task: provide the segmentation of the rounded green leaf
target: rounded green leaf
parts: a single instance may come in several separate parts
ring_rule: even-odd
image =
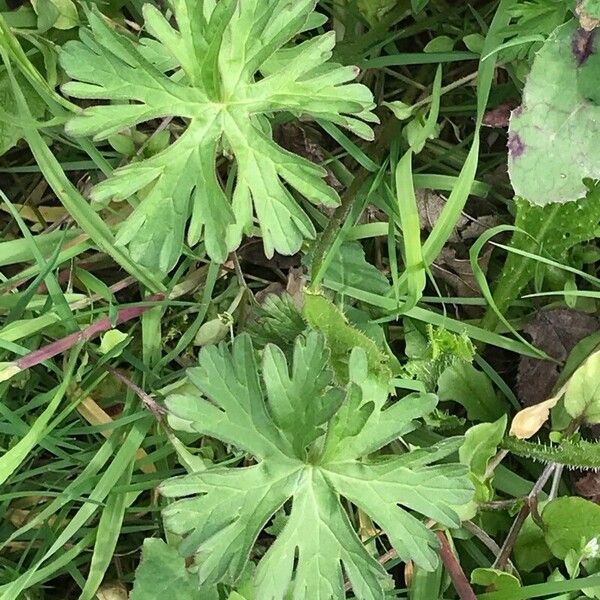
[[[542,517],[545,527],[545,540],[553,554],[558,558],[564,559],[570,550],[578,550],[593,538],[600,537],[600,507],[594,503],[579,497],[561,497],[549,503],[543,510]]]
[[[587,190],[584,179],[600,179],[600,147],[597,134],[600,106],[589,98],[589,84],[596,86],[600,75],[600,57],[593,43],[592,34],[579,29],[576,19],[554,30],[536,57],[525,87],[522,106],[513,111],[508,141],[510,178],[516,194],[537,205],[572,201],[585,197]]]
[[[600,353],[597,352],[591,355],[573,375],[569,383],[565,394],[564,405],[570,416],[574,418],[583,418],[587,424],[595,424],[600,423]]]

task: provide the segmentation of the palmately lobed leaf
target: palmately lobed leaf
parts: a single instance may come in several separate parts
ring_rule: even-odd
[[[600,179],[600,147],[598,143],[598,125],[600,117],[600,56],[597,31],[586,31],[579,27],[575,19],[555,29],[536,57],[525,87],[522,106],[512,112],[508,144],[509,152],[509,171],[515,194],[536,205],[574,201],[584,197],[588,190],[583,179]]]
[[[363,510],[381,527],[402,560],[412,560],[427,570],[437,566],[437,537],[421,522],[420,514],[451,528],[461,525],[454,508],[471,500],[473,489],[466,466],[458,464],[434,464],[456,452],[463,438],[450,438],[435,446],[394,455],[378,452],[393,440],[415,428],[414,421],[432,411],[437,401],[432,394],[413,394],[394,402],[388,402],[388,381],[370,371],[366,351],[355,347],[349,362],[350,383],[342,388],[334,383],[324,336],[314,331],[297,338],[291,365],[280,349],[269,344],[263,351],[260,369],[249,336],[236,337],[231,350],[225,345],[202,348],[198,366],[189,370],[189,379],[199,392],[171,396],[166,400],[172,425],[232,443],[253,457],[250,467],[216,467],[165,481],[160,488],[163,495],[176,500],[163,511],[165,528],[182,537],[180,554],[193,557],[198,584],[234,583],[243,572],[256,540],[275,513],[283,507],[288,516],[285,525],[258,565],[255,578],[256,594],[262,600],[306,599],[327,600],[345,598],[345,579],[350,581],[356,598],[363,600],[384,600],[387,573],[366,549],[351,524],[343,498]]]
[[[314,226],[292,193],[292,189],[315,204],[334,206],[338,203],[337,193],[324,182],[325,170],[304,158],[287,151],[274,142],[270,122],[272,114],[283,111],[333,122],[368,140],[374,136],[369,123],[376,122],[372,93],[362,84],[352,83],[359,70],[330,62],[335,41],[333,32],[315,36],[291,46],[290,41],[314,24],[315,0],[223,0],[218,3],[206,0],[170,0],[178,28],[174,28],[154,6],[144,6],[145,27],[153,37],[135,41],[115,31],[97,12],[89,15],[90,30],[82,29],[79,40],[66,43],[61,53],[61,63],[72,81],[62,86],[65,93],[78,98],[110,101],[84,110],[67,124],[67,132],[74,136],[93,136],[97,141],[154,119],[173,117],[184,120],[187,128],[171,146],[150,158],[125,165],[91,191],[95,201],[123,200],[138,194],[139,202],[118,233],[117,242],[129,246],[131,256],[142,264],[167,272],[180,257],[184,240],[192,246],[203,240],[209,257],[220,262],[240,244],[242,235],[252,233],[255,217],[258,222],[267,256],[297,253],[304,239],[315,237]],[[217,162],[224,153],[235,161],[232,180],[224,187],[217,174]]]

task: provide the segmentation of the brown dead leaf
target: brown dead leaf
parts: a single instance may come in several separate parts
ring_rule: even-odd
[[[446,204],[446,199],[442,196],[434,191],[429,189],[417,189],[415,193],[421,225],[421,228],[426,231],[431,231],[439,219]],[[467,217],[461,215],[448,241],[451,242],[456,242],[460,241],[460,236],[458,232],[469,223]]]
[[[598,504],[600,504],[600,473],[593,471],[589,471],[585,474],[575,473],[573,475],[573,484],[575,492],[580,496]]]
[[[545,311],[540,311],[525,329],[533,344],[561,363],[565,362],[569,354],[578,342],[600,329],[600,322],[596,317],[577,311],[569,309],[554,309]],[[561,366],[551,361],[526,357],[522,357],[519,364],[517,386],[519,398],[525,406],[531,406],[543,401],[550,396],[559,377]]]
[[[304,306],[304,289],[306,282],[306,276],[303,268],[293,268],[289,270],[286,288],[286,292],[291,296],[297,308],[302,310]]]
[[[482,123],[486,126],[494,128],[507,128],[510,120],[511,112],[518,106],[518,102],[514,101],[510,101],[501,104],[495,108],[486,112]]]
[[[303,157],[316,164],[322,164],[327,156],[323,146],[323,139],[319,132],[307,125],[290,122],[281,125],[276,128],[274,132],[274,139],[279,145],[293,153]],[[326,168],[327,172],[326,179],[327,183],[338,192],[342,191],[344,187],[333,173],[333,172]]]
[[[437,278],[443,280],[455,293],[455,295],[463,297],[480,296],[481,292],[474,276],[470,261],[466,259],[457,258],[457,253],[452,247],[445,247],[438,256],[432,267],[432,269]],[[486,273],[493,248],[489,247],[479,259],[479,265]]]

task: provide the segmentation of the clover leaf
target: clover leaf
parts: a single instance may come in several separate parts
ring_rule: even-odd
[[[183,537],[179,551],[184,556],[193,556],[199,585],[235,582],[242,572],[259,535],[272,516],[283,507],[288,515],[285,525],[258,565],[255,576],[256,596],[262,600],[345,598],[344,579],[349,579],[356,597],[363,600],[383,600],[386,572],[364,547],[352,525],[342,497],[372,517],[403,560],[414,560],[421,568],[432,569],[437,564],[436,537],[414,513],[424,515],[446,526],[457,527],[461,522],[452,507],[468,502],[474,493],[464,466],[456,464],[431,465],[456,451],[463,439],[452,437],[431,448],[417,449],[401,454],[375,453],[416,426],[413,421],[430,412],[436,405],[436,396],[416,394],[388,403],[387,383],[369,373],[366,353],[358,347],[350,355],[350,384],[344,389],[334,386],[323,335],[313,332],[296,339],[292,364],[288,365],[282,351],[272,344],[264,348],[260,373],[249,336],[236,337],[231,351],[225,344],[203,348],[198,366],[189,370],[189,381],[198,388],[198,394],[172,395],[166,401],[174,425],[231,443],[254,458],[246,467],[216,467],[167,480],[159,489],[164,496],[178,499],[162,511],[166,528]]]
[[[291,192],[290,187],[316,205],[336,206],[339,197],[323,180],[325,169],[280,147],[274,142],[270,117],[279,112],[322,119],[342,126],[367,140],[374,137],[368,122],[376,122],[372,93],[364,86],[353,82],[359,70],[331,62],[335,32],[314,36],[294,45],[288,44],[300,33],[315,25],[313,0],[170,0],[177,28],[153,5],[144,5],[145,30],[154,37],[135,41],[117,32],[97,11],[89,14],[90,29],[81,29],[80,40],[67,42],[61,53],[61,65],[73,80],[62,87],[65,93],[77,98],[110,101],[87,108],[68,122],[66,131],[74,136],[93,136],[96,141],[153,119],[175,117],[185,123],[184,131],[173,144],[152,157],[125,165],[93,189],[92,198],[97,201],[132,199],[133,211],[118,233],[117,242],[128,246],[132,257],[144,265],[166,271],[179,259],[187,230],[187,243],[193,246],[203,239],[209,257],[222,262],[240,243],[242,235],[253,232],[253,213],[257,218],[267,256],[297,253],[304,239],[314,237],[314,226]],[[218,161],[222,157],[236,161],[229,181],[221,182]]]

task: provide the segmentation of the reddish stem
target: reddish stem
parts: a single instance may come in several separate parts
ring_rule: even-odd
[[[118,311],[115,325],[109,317],[102,318],[80,331],[76,332],[49,344],[22,357],[15,361],[15,366],[22,371],[37,365],[53,357],[63,353],[79,343],[87,341],[101,334],[114,328],[114,326],[134,319],[151,309],[151,305],[124,308]],[[164,294],[157,294],[147,298],[146,302],[151,303],[158,302],[164,299]]]
[[[472,588],[455,554],[454,553],[444,532],[440,531],[435,531],[440,543],[439,553],[443,563],[450,576],[454,586],[461,600],[477,600],[477,597]]]

